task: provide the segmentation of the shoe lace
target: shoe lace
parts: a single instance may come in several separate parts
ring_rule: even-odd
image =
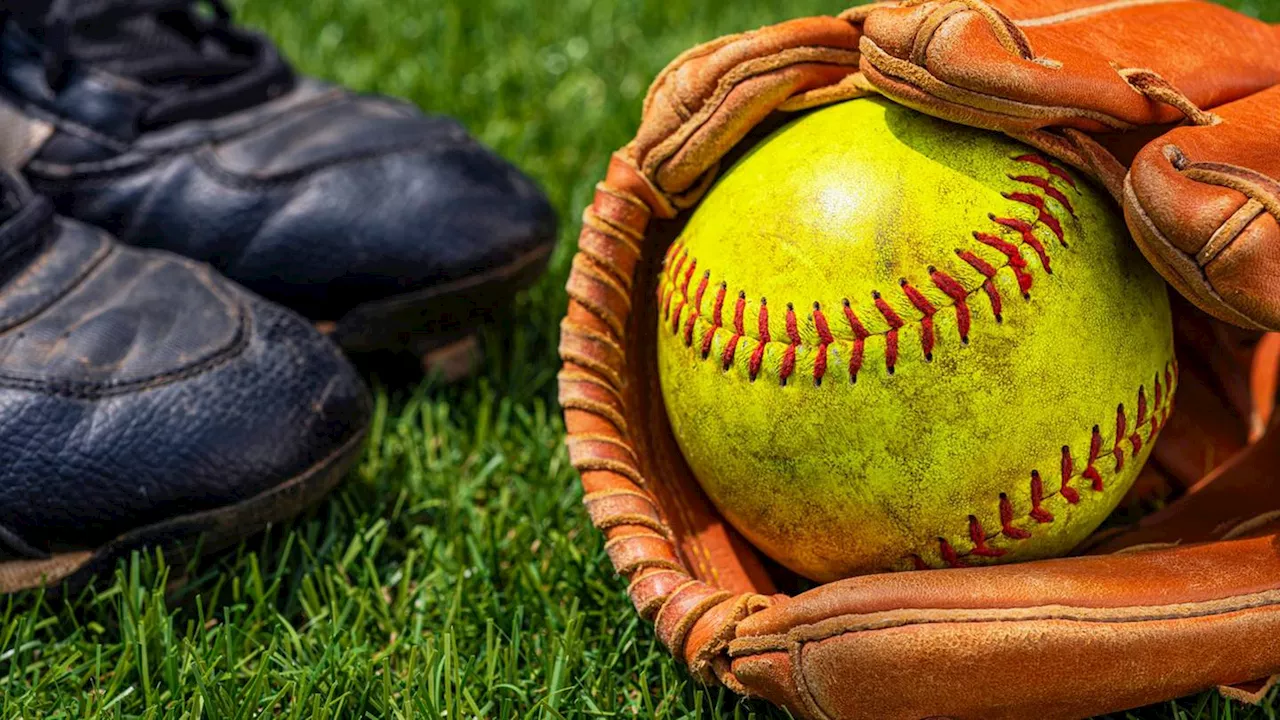
[[[56,91],[65,86],[75,60],[104,61],[102,50],[96,53],[77,47],[77,32],[88,30],[101,33],[104,28],[120,28],[131,22],[145,30],[132,36],[133,41],[147,44],[147,32],[158,40],[162,31],[168,47],[145,47],[141,53],[135,46],[127,57],[121,54],[119,44],[104,47],[114,71],[135,79],[159,91],[164,98],[147,111],[141,122],[150,127],[226,112],[262,102],[291,87],[294,75],[267,38],[236,26],[225,0],[52,0],[44,17],[44,70],[49,86]],[[174,37],[184,51],[173,52]]]

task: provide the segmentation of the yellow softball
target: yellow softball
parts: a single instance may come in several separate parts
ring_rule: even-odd
[[[1120,215],[1105,195],[1059,163],[1010,139],[936,120],[886,101],[862,98],[813,112],[789,124],[756,146],[718,181],[667,253],[659,288],[658,372],[671,426],[690,468],[724,516],[761,550],[794,571],[819,581],[876,571],[1019,561],[1068,553],[1104,520],[1134,481],[1170,409],[1176,377],[1169,306],[1164,283],[1134,248]]]

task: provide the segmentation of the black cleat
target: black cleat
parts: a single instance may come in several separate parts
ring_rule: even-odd
[[[14,5],[0,42],[0,102],[0,159],[20,167],[35,190],[52,198],[60,213],[106,229],[132,245],[161,248],[209,263],[252,291],[292,308],[331,331],[351,351],[412,348],[422,355],[464,337],[542,272],[555,240],[554,213],[535,184],[448,118],[427,115],[399,100],[363,95],[297,75],[265,37],[233,25],[222,2],[144,0],[30,1]]]
[[[139,546],[164,545],[170,558],[185,556],[203,535],[205,549],[217,549],[300,512],[332,487],[359,452],[370,409],[366,388],[339,350],[300,316],[245,292],[206,266],[169,253],[121,246],[103,232],[80,223],[56,218],[48,200],[31,196],[15,179],[0,175],[0,593],[64,582],[77,586]]]

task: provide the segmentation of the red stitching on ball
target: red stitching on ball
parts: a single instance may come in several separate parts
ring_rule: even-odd
[[[696,311],[701,312],[702,302],[709,284],[710,276],[710,270],[704,272],[703,276],[700,282],[695,295],[695,301]]]
[[[819,346],[815,359],[813,377],[815,386],[820,386],[826,373],[828,349],[828,344],[823,344]]]
[[[857,339],[864,339],[870,335],[852,309],[850,301],[844,298],[843,303],[845,316],[850,325],[852,332]]]
[[[1088,464],[1081,476],[1090,480],[1092,490],[1099,493],[1105,489],[1103,480],[1095,465],[1101,454],[1103,441],[1099,426],[1095,425],[1092,430],[1092,434]]]
[[[958,256],[976,270],[988,278],[982,286],[989,299],[995,319],[998,323],[1002,322],[1002,299],[992,279],[995,275],[996,269],[969,251],[955,250]]]
[[[696,291],[694,305],[685,326],[685,341],[686,347],[691,347],[693,340],[693,333],[696,321],[700,317],[702,304],[706,290],[708,286],[710,275],[710,271],[706,271],[703,276]]]
[[[1104,484],[1101,476],[1098,470],[1094,467],[1091,466],[1086,468],[1082,475],[1086,479],[1090,480],[1091,484],[1091,488],[1093,491],[1100,492],[1104,490]]]
[[[786,331],[789,339],[793,345],[799,345],[803,342],[799,334],[797,319],[794,310],[794,304],[788,303],[785,321]]]
[[[1123,403],[1117,407],[1117,432],[1114,447],[1108,450],[1103,447],[1105,440],[1098,425],[1091,430],[1087,465],[1076,475],[1075,461],[1068,445],[1061,448],[1061,467],[1062,483],[1058,491],[1049,494],[1045,490],[1043,480],[1038,470],[1032,470],[1029,491],[1031,508],[1026,516],[1038,524],[1053,523],[1056,517],[1042,505],[1047,498],[1058,495],[1071,504],[1078,504],[1082,499],[1079,490],[1071,486],[1072,479],[1079,477],[1090,481],[1090,490],[1096,493],[1105,492],[1106,486],[1102,473],[1095,462],[1108,453],[1118,460],[1114,472],[1122,472],[1125,452],[1121,443],[1130,442],[1134,458],[1140,453],[1144,442],[1152,442],[1170,411],[1178,369],[1175,360],[1165,366],[1163,389],[1155,394],[1160,403],[1147,407],[1145,385],[1138,388],[1139,399],[1138,422],[1127,436],[1128,423]],[[960,553],[944,538],[939,538],[942,561],[949,566],[960,567],[966,556],[998,557],[1008,551],[989,546],[990,541],[1000,536],[1019,541],[1030,539],[1033,533],[1013,525],[1017,518],[1014,507],[1006,493],[1000,493],[998,500],[998,510],[1001,526],[999,532],[987,533],[976,515],[969,515],[969,537],[974,549]],[[1142,437],[1141,428],[1149,423],[1151,430],[1146,440]],[[1155,381],[1159,384],[1161,374],[1157,372]]]
[[[890,375],[894,374],[899,352],[898,341],[898,333],[904,322],[892,307],[886,302],[878,291],[873,291],[872,295],[875,306],[890,327],[890,329],[886,334],[886,347],[885,351],[886,361],[886,370]]]
[[[780,384],[785,386],[788,380],[794,371],[795,365],[795,346],[789,345],[784,352],[783,358],[780,365]]]
[[[1160,380],[1160,374],[1157,372],[1154,382],[1154,407],[1158,408],[1162,406],[1162,388]]]
[[[970,554],[986,557],[1000,557],[1006,554],[1006,551],[998,548],[992,548],[987,545],[987,536],[985,531],[979,520],[976,516],[970,515],[969,519],[970,527],[970,538],[975,547]]]
[[[702,357],[704,360],[709,356],[713,340],[717,330],[721,329],[722,323],[722,315],[724,303],[727,293],[727,284],[722,282],[719,287],[714,304],[712,322],[712,327],[704,336],[702,346]]]
[[[674,294],[674,289],[670,288],[665,282],[659,289],[659,302],[662,308],[662,320],[664,323],[669,320],[670,314],[671,301]]]
[[[1054,521],[1054,517],[1052,513],[1046,510],[1041,506],[1044,496],[1043,481],[1038,471],[1033,470],[1031,474],[1030,496],[1032,504],[1032,509],[1028,516],[1040,523],[1050,523]]]
[[[932,361],[935,342],[934,329],[934,316],[936,309],[920,292],[911,286],[904,277],[900,282],[900,286],[908,299],[917,310],[922,313],[921,326],[921,340],[923,355],[926,361]]]
[[[989,280],[995,277],[997,272],[996,268],[970,251],[958,249],[956,251],[957,256]]]
[[[749,361],[748,370],[750,380],[754,381],[759,373],[766,348],[771,341],[768,323],[768,314],[767,301],[762,297],[758,317],[758,343]]]
[[[850,353],[849,370],[851,383],[856,383],[858,373],[862,366],[864,360],[865,340],[869,334],[851,307],[850,301],[846,298],[843,302],[844,313],[854,335],[855,339]]]
[[[1112,453],[1116,461],[1116,472],[1122,471],[1125,461],[1125,455],[1119,443],[1119,439],[1126,436],[1126,429],[1127,419],[1123,404],[1120,404],[1117,409],[1117,414],[1116,431],[1115,435],[1117,441]]]
[[[723,368],[726,372],[732,366],[736,353],[736,349],[745,334],[744,326],[745,292],[740,292],[736,301],[733,322],[734,334],[725,349],[722,356]]]
[[[1013,270],[1021,292],[1024,297],[1029,297],[1029,292],[1032,286],[1033,278],[1026,270],[1027,265],[1016,246],[988,233],[974,232],[974,238],[980,242],[993,248],[1005,255],[1008,259],[1008,266]]]
[[[1021,192],[1003,194],[1007,199],[1028,205],[1038,210],[1038,220],[1052,231],[1063,246],[1067,246],[1063,228],[1059,219],[1050,212],[1043,198],[1035,194]]]
[[[722,354],[722,367],[727,372],[732,365],[735,358],[737,345],[743,336],[737,334],[731,338],[731,342],[726,346]]]
[[[1062,446],[1061,480],[1062,479],[1059,494],[1071,504],[1077,504],[1080,499],[1078,492],[1069,485],[1074,475],[1073,464],[1073,460],[1068,446]]]
[[[1142,443],[1142,439],[1138,431],[1141,426],[1146,424],[1148,408],[1145,392],[1145,388],[1139,388],[1137,419],[1134,431],[1130,437],[1131,444],[1134,446],[1133,453],[1135,457],[1141,451]]]
[[[1046,249],[1034,232],[1033,226],[1025,221],[1017,218],[999,218],[993,216],[991,219],[998,224],[1016,231],[1020,233],[1024,243],[1031,247],[1040,259],[1042,267],[1047,274],[1053,274],[1051,262]]]
[[[834,342],[834,338],[830,331],[829,326],[824,314],[822,313],[820,304],[815,302],[813,306],[813,316],[815,325],[815,329],[819,336],[822,345],[829,345]]]
[[[799,332],[793,304],[788,302],[785,320],[786,330],[790,343],[786,348],[780,370],[780,376],[781,384],[785,386],[788,380],[795,370],[796,352],[802,341]]]
[[[932,280],[937,287],[953,301],[953,306],[956,313],[957,327],[962,343],[967,345],[969,341],[969,333],[971,321],[971,317],[967,302],[968,294],[960,283],[953,278],[931,266],[928,271]]]
[[[689,251],[687,247],[682,245],[681,250],[682,251],[678,256],[675,264],[669,276],[673,278],[678,278],[689,255]]]
[[[948,566],[954,568],[962,568],[968,566],[960,558],[958,554],[949,542],[945,539],[939,538],[941,556]]]
[[[834,342],[834,338],[830,331],[828,323],[822,311],[819,303],[815,302],[813,306],[813,317],[816,331],[821,339],[814,365],[814,385],[821,385],[827,369],[827,359],[829,346]]]
[[[1101,454],[1101,448],[1103,440],[1099,426],[1095,425],[1092,429],[1092,433],[1089,460],[1088,465],[1093,466]]]
[[[667,251],[662,254],[662,264],[663,268],[669,268],[671,265],[671,259],[675,258],[677,249],[684,247],[684,243],[678,242],[672,242],[670,246],[667,247]]]
[[[1001,493],[999,497],[999,510],[1002,528],[1001,533],[1011,539],[1020,540],[1030,538],[1031,534],[1029,531],[1013,526],[1014,512],[1011,501],[1005,493]]]
[[[1073,188],[1077,187],[1076,182],[1066,170],[1058,166],[1047,158],[1039,155],[1031,154],[1027,154],[1012,158],[1017,162],[1029,163],[1034,164],[1044,169],[1053,175],[1065,181]]]
[[[1038,188],[1051,198],[1057,201],[1064,206],[1071,215],[1075,217],[1075,211],[1073,206],[1068,197],[1054,186],[1049,180],[1038,176],[1031,176],[1023,175],[1015,176],[1011,175],[1010,179],[1019,182],[1032,185]]]
[[[1002,307],[1002,298],[997,289],[993,281],[989,280],[984,283],[982,287],[990,299],[994,318],[998,324],[1003,322]]]
[[[695,257],[685,271],[681,288],[681,292],[687,296],[688,288],[697,265],[697,260]]]
[[[957,279],[930,266],[927,271],[934,286],[951,301],[962,345],[968,344],[972,321],[968,297],[980,290],[987,295],[996,323],[1003,322],[1003,299],[995,279],[1000,269],[1010,267],[1024,297],[1028,295],[1034,280],[1017,244],[994,234],[974,231],[973,238],[1003,255],[1007,262],[997,268],[970,250],[956,249],[956,255],[986,279],[978,287],[968,291]],[[701,304],[711,276],[706,271],[692,299],[688,290],[698,263],[685,243],[677,241],[668,248],[664,260],[666,280],[658,291],[664,322],[671,322],[672,333],[680,333],[681,312],[691,308],[685,320],[683,338],[686,346],[692,347],[699,320],[705,322]],[[910,321],[919,323],[922,352],[928,362],[938,342],[935,316],[940,309],[917,287],[905,279],[899,283],[909,303],[920,315],[919,319],[903,318],[878,292],[872,291],[874,305],[889,327],[881,333],[885,338],[885,368],[892,376],[900,358],[900,331]],[[865,362],[866,339],[873,335],[864,327],[849,301],[844,299],[844,313],[853,337],[849,344],[849,379],[854,384]],[[836,341],[816,302],[812,316],[819,339],[814,348],[813,381],[820,386],[828,370],[830,347]],[[1022,243],[1034,250],[1046,274],[1053,274],[1051,259],[1043,243],[1035,234],[1033,224],[1021,219],[988,216],[998,226],[1018,233]],[[787,341],[778,369],[779,379],[784,386],[795,373],[799,352],[805,347],[793,310],[788,311]],[[1025,192],[1005,193],[1004,198],[1036,208],[1039,222],[1049,228],[1065,247],[1062,225],[1043,197]],[[759,331],[747,368],[753,382],[762,370],[768,345],[773,341],[768,330],[767,306],[763,297],[760,302]],[[724,370],[729,370],[735,361],[737,347],[747,335],[741,321],[745,306],[746,292],[739,292],[733,334],[720,356]],[[1047,178],[1030,175],[1009,174],[1010,179],[1040,191],[1074,214],[1070,199]],[[723,325],[723,305],[728,283],[721,282],[716,301],[716,309],[700,345],[702,359],[709,357],[716,333]],[[1013,157],[1013,161],[1033,164],[1075,188],[1077,184],[1065,170],[1048,159],[1035,155]]]

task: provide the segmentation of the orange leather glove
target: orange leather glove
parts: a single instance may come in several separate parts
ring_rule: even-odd
[[[560,391],[571,457],[582,477],[587,508],[640,614],[654,621],[660,639],[700,679],[766,698],[808,718],[1074,718],[1156,702],[1217,685],[1236,698],[1257,699],[1280,670],[1280,521],[1280,424],[1271,422],[1280,352],[1276,338],[1255,330],[1280,327],[1280,199],[1280,30],[1212,5],[1188,0],[956,0],[863,6],[837,17],[807,18],[707,43],[680,56],[656,79],[635,139],[616,154],[585,218],[569,284],[570,304],[562,326]],[[1148,467],[1148,481],[1184,494],[1181,499],[1132,528],[1111,529],[1095,537],[1084,556],[1019,565],[875,575],[834,582],[791,597],[778,591],[796,583],[739,537],[716,512],[691,475],[671,434],[657,385],[654,283],[665,250],[723,164],[787,113],[875,91],[949,120],[1005,131],[1091,174],[1123,203],[1139,243],[1174,286],[1203,310],[1253,330],[1233,329],[1184,303],[1177,311],[1180,375],[1178,404]]]

